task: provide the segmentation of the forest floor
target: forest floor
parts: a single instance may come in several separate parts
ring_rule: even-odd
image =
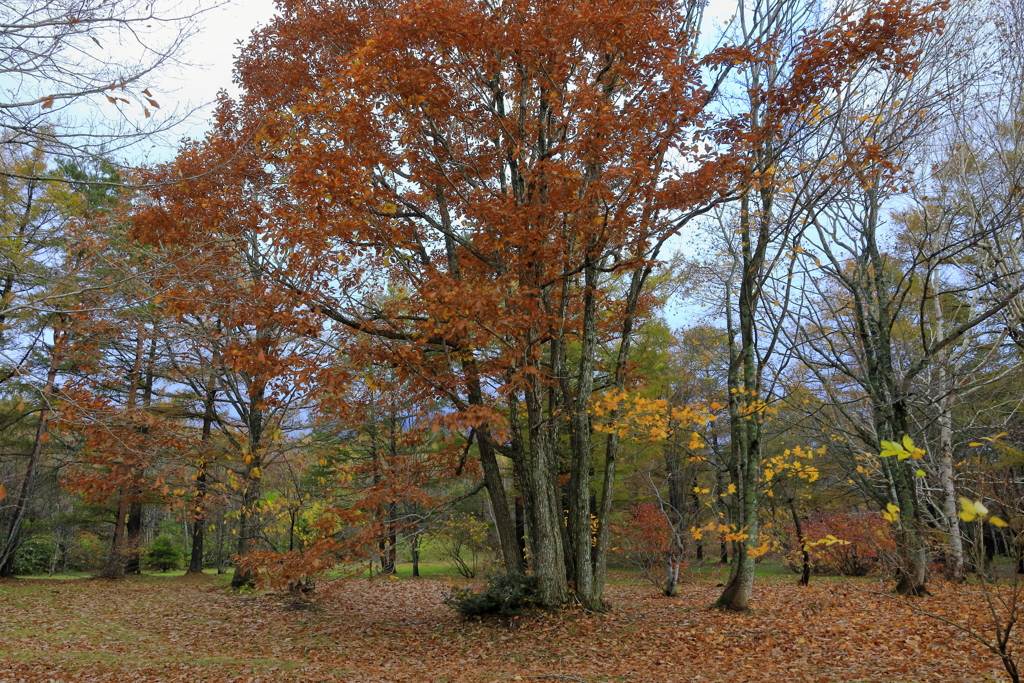
[[[502,621],[462,621],[441,602],[451,583],[435,579],[356,579],[321,582],[311,604],[296,603],[290,596],[264,593],[236,594],[224,589],[225,577],[205,575],[176,577],[142,576],[117,581],[18,579],[0,582],[0,682],[17,681],[187,681],[264,682],[285,681],[538,682],[796,681],[918,682],[1006,680],[998,659],[957,629],[916,612],[910,605],[991,631],[985,600],[978,586],[931,585],[933,595],[906,603],[893,598],[878,581],[814,578],[810,587],[797,587],[792,576],[758,579],[752,614],[719,613],[707,609],[719,592],[713,576],[696,576],[682,585],[677,598],[662,598],[651,584],[620,578],[606,591],[612,610],[597,616],[577,610]]]

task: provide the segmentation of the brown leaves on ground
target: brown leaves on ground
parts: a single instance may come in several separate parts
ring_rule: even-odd
[[[0,582],[0,681],[416,681],[629,681],[983,681],[1003,678],[998,661],[957,630],[914,613],[896,599],[869,591],[883,588],[880,584],[817,580],[807,589],[785,582],[760,583],[755,592],[756,613],[743,615],[706,610],[720,591],[708,582],[683,584],[676,599],[656,596],[649,585],[612,585],[607,594],[615,609],[601,616],[580,612],[526,617],[508,622],[462,622],[441,603],[448,584],[431,580],[352,580],[321,583],[313,605],[301,610],[284,595],[235,595],[220,588],[213,576],[176,578],[144,577],[120,581],[90,580],[67,581],[23,580]],[[984,602],[969,588],[942,585],[915,603],[921,608],[985,625]]]

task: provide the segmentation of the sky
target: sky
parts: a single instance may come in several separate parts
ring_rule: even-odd
[[[268,23],[274,14],[274,0],[230,0],[223,5],[207,11],[200,18],[201,31],[190,40],[184,59],[189,65],[168,71],[155,86],[162,98],[161,105],[187,110],[198,106],[202,106],[187,124],[174,131],[177,139],[185,137],[198,138],[208,129],[213,103],[218,92],[223,89],[233,96],[238,96],[238,89],[232,82],[233,61],[240,48],[239,41],[245,42],[253,30]],[[174,155],[172,148],[167,151],[167,156]]]

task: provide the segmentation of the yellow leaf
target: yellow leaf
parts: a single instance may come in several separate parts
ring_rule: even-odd
[[[899,516],[899,512],[900,508],[892,503],[887,503],[887,511],[882,512],[883,517],[887,520],[894,523],[898,520]]]
[[[971,442],[970,444],[969,442],[969,447],[979,447],[983,445],[979,442]]]
[[[902,438],[902,444],[904,448],[908,451],[912,451],[914,448],[914,443],[910,436],[905,434]]]
[[[958,514],[958,516],[961,520],[969,522],[974,520],[980,512],[976,507],[975,503],[969,499],[961,495],[958,499],[961,506],[961,510]]]
[[[916,470],[916,475],[918,478],[922,478],[926,476],[926,472],[921,469]]]
[[[902,446],[894,442],[882,440],[881,444],[883,448],[878,456],[884,458],[893,456],[903,452]]]
[[[728,489],[728,493],[730,494],[734,494],[737,492],[737,488],[735,484],[729,484]]]
[[[997,516],[993,515],[990,516],[988,521],[992,524],[998,527],[1005,527],[1009,526],[1008,523],[1003,520]]]

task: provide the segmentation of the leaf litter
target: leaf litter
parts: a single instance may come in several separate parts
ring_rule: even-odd
[[[311,609],[295,610],[291,596],[271,594],[236,595],[218,586],[216,577],[199,577],[56,581],[22,579],[0,583],[0,681],[122,682],[147,681],[220,681],[234,683],[268,681],[579,681],[592,682],[751,681],[989,681],[1005,679],[999,661],[958,629],[923,615],[887,592],[883,583],[820,579],[803,588],[790,581],[763,581],[755,588],[754,611],[747,615],[707,610],[720,590],[708,582],[683,583],[676,598],[661,597],[648,584],[612,584],[606,594],[613,609],[602,615],[575,610],[502,621],[463,621],[441,603],[451,584],[438,580],[343,580],[320,583]],[[936,583],[929,597],[915,599],[914,606],[984,630],[992,619],[983,596],[976,588]]]

